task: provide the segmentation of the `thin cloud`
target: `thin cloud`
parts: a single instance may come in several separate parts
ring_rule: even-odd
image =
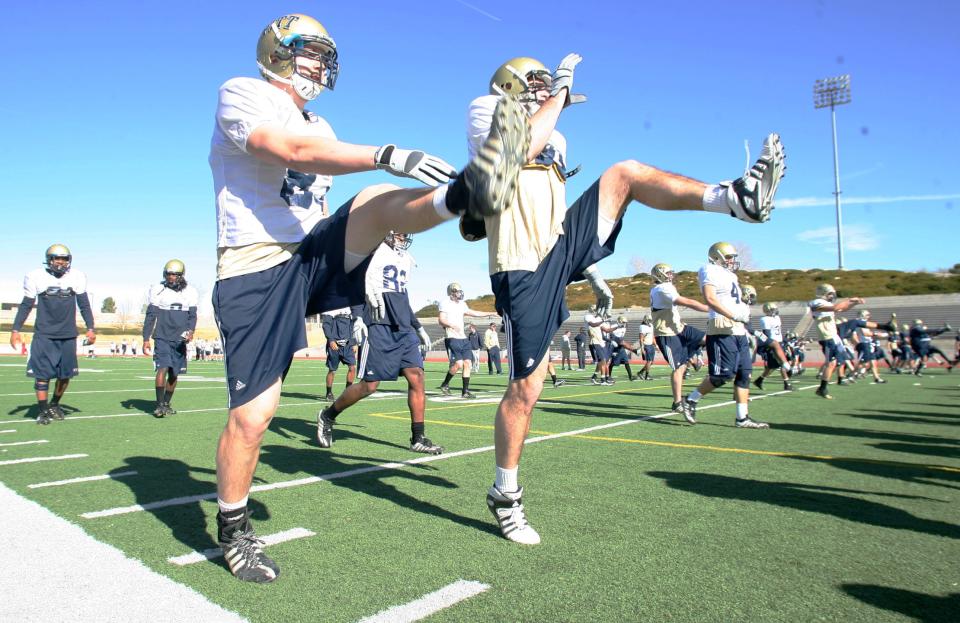
[[[844,249],[848,251],[868,251],[879,248],[881,238],[870,225],[852,224],[844,226]],[[835,227],[828,226],[799,232],[795,237],[798,241],[820,246],[827,251],[831,251],[836,248],[837,240],[837,232]]]
[[[462,0],[454,0],[458,3],[492,20],[500,22],[501,18],[491,14],[477,7]]]
[[[943,201],[960,199],[960,194],[941,194],[939,195],[877,196],[871,197],[841,196],[841,205],[854,205],[908,202]],[[832,197],[811,197],[788,199],[781,199],[776,201],[776,207],[781,209],[808,207],[833,206],[835,201]]]

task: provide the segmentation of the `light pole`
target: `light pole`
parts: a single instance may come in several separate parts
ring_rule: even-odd
[[[831,111],[835,181],[835,196],[839,269],[844,270],[844,264],[841,205],[840,198],[840,185],[835,106],[851,103],[850,77],[849,73],[838,76],[824,79],[816,80],[814,86],[814,101],[815,109],[829,107]]]

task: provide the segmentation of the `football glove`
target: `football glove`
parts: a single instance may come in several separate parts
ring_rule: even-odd
[[[564,89],[568,90],[565,96],[565,105],[569,105],[573,103],[579,103],[585,100],[585,96],[577,96],[578,101],[574,102],[571,95],[572,91],[575,66],[581,62],[582,58],[579,54],[574,53],[570,53],[562,59],[556,70],[553,72],[551,91],[551,96],[558,96]]]
[[[748,324],[750,320],[750,316],[748,312],[741,312],[734,313],[732,320],[739,323]]]
[[[590,285],[597,299],[596,306],[596,314],[603,318],[607,318],[613,306],[613,296],[612,292],[594,264],[583,271],[583,275]]]
[[[384,318],[386,313],[385,304],[382,293],[368,287],[366,293],[366,301],[367,309],[374,324],[381,322]]]
[[[436,187],[449,182],[457,176],[457,171],[451,165],[436,157],[419,150],[409,150],[398,148],[391,143],[380,147],[375,154],[374,159],[376,168],[384,170],[393,175],[415,179],[429,186]]]
[[[425,357],[430,348],[432,343],[425,329],[421,326],[417,331],[421,343],[420,348],[421,356]]]

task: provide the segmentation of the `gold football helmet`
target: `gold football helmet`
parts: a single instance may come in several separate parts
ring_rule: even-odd
[[[736,272],[740,267],[738,252],[734,245],[728,242],[721,241],[713,244],[708,251],[708,260],[714,264],[726,268],[731,271]]]
[[[461,285],[457,282],[453,282],[448,285],[446,290],[448,295],[455,301],[462,301],[465,297],[464,292]]]
[[[869,310],[863,309],[858,311],[858,318],[861,320],[869,321],[871,317],[871,313]]]
[[[72,261],[72,255],[68,247],[62,244],[54,244],[47,248],[45,255],[45,263],[48,272],[57,277],[61,277],[69,271]],[[58,263],[53,260],[60,260]]]
[[[333,90],[339,73],[339,65],[336,44],[322,24],[313,18],[302,14],[289,14],[274,20],[262,31],[257,44],[257,64],[263,77],[294,86],[295,91],[305,100],[313,100],[324,87]],[[311,71],[309,67],[318,62],[318,67]]]
[[[758,295],[756,290],[754,286],[748,285],[743,285],[742,288],[743,298],[743,302],[748,305],[752,305],[756,303]]]
[[[176,291],[182,290],[186,286],[185,275],[185,265],[180,259],[171,259],[165,265],[163,271],[163,284],[167,287]]]
[[[674,276],[674,272],[671,266],[665,263],[657,263],[651,270],[651,275],[657,284],[658,283],[673,282]]]
[[[763,311],[765,315],[772,316],[779,316],[779,307],[775,303],[769,302],[763,305]]]
[[[509,60],[498,68],[491,78],[490,85],[490,93],[495,95],[508,94],[516,96],[522,103],[536,103],[536,88],[531,87],[543,85],[548,89],[552,83],[552,73],[538,60],[528,57],[518,57]]]
[[[623,325],[627,324],[628,320],[628,318],[624,315],[619,315],[617,319],[618,324]]]
[[[837,294],[835,289],[830,283],[822,283],[818,285],[817,284],[815,293],[818,298],[822,298],[831,302],[835,300]]]

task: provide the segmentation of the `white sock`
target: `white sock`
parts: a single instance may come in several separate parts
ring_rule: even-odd
[[[748,416],[748,404],[744,403],[737,403],[736,406],[736,419],[739,421],[746,419]]]
[[[451,220],[458,217],[459,215],[453,213],[447,208],[446,201],[447,192],[449,185],[442,185],[436,188],[432,196],[434,209],[441,219],[445,220]]]
[[[704,191],[702,203],[704,211],[724,214],[729,215],[731,210],[728,204],[727,195],[728,187],[721,185],[708,185]]]
[[[518,468],[507,469],[496,466],[495,485],[501,492],[516,492],[519,488],[517,481]]]
[[[235,511],[248,505],[248,496],[244,496],[241,500],[231,503],[226,502],[219,498],[217,500],[220,511],[225,514],[229,513],[231,511]]]
[[[597,228],[598,240],[601,245],[605,244],[611,235],[616,224],[616,220],[610,219],[601,213],[598,213],[598,223]]]
[[[692,402],[698,402],[702,397],[702,395],[698,389],[695,389],[689,394],[687,399]]]

